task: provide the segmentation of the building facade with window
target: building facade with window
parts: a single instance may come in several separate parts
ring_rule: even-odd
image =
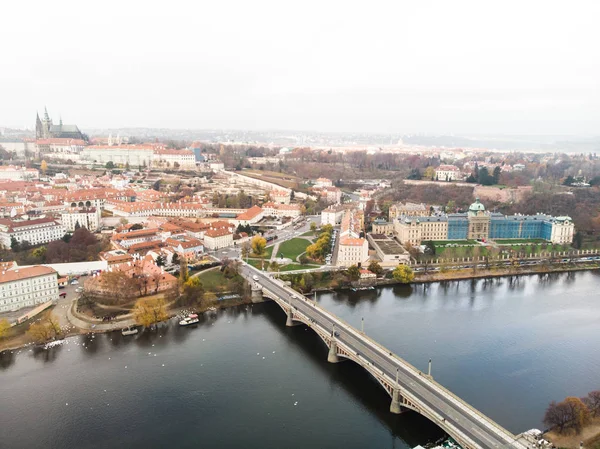
[[[22,268],[2,272],[0,279],[0,312],[14,311],[26,307],[34,306],[45,302],[58,300],[58,276],[56,271],[50,267],[38,266]]]
[[[62,238],[65,234],[65,230],[64,226],[52,218],[46,217],[27,220],[22,220],[0,219],[0,244],[7,248],[11,248],[11,243],[13,238],[19,243],[26,241],[33,245],[48,243]]]

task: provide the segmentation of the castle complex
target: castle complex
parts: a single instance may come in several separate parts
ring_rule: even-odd
[[[401,242],[419,246],[422,241],[434,240],[477,240],[484,241],[498,239],[543,239],[556,244],[572,243],[574,233],[574,226],[571,218],[567,216],[555,217],[543,214],[531,215],[513,215],[509,216],[498,213],[491,213],[485,210],[485,206],[477,199],[469,208],[468,212],[433,216],[413,216],[403,215],[393,220],[393,229]]]
[[[36,117],[36,139],[50,139],[54,138],[71,139],[86,140],[83,134],[76,125],[63,125],[62,118],[60,120],[59,124],[55,125],[48,114],[47,109],[45,109],[44,118],[41,120],[38,113]]]

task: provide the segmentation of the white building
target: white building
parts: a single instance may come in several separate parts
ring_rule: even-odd
[[[84,140],[79,139],[61,138],[49,138],[47,139],[40,139],[36,140],[36,153],[42,157],[46,156],[51,157],[55,155],[61,155],[68,154],[69,156],[78,155],[82,151],[86,144]]]
[[[260,221],[264,217],[264,213],[263,209],[255,205],[243,213],[238,215],[235,220],[238,225],[252,225]]]
[[[321,212],[321,224],[325,225],[329,224],[333,226],[336,226],[340,224],[344,215],[345,209],[341,206],[330,206]]]
[[[151,167],[155,148],[150,145],[117,145],[113,146],[103,145],[86,146],[81,153],[81,159],[103,165],[109,162],[124,165],[128,164],[132,167]]]
[[[52,218],[46,217],[27,220],[20,220],[0,219],[0,244],[7,248],[11,248],[11,241],[13,237],[19,243],[26,241],[33,245],[36,245],[58,240],[64,236],[65,232],[64,226]]]
[[[39,171],[35,169],[23,167],[19,167],[10,165],[8,166],[0,166],[0,180],[22,181],[33,180],[39,180]]]
[[[568,244],[572,243],[574,234],[574,225],[570,217],[566,216],[558,216],[560,217],[555,217],[552,221],[551,238],[551,242],[555,244]]]
[[[196,169],[196,164],[194,153],[190,150],[162,149],[155,149],[153,156],[153,166],[158,167],[168,167],[186,169]]]
[[[70,208],[61,214],[61,220],[63,225],[67,231],[72,232],[76,229],[76,224],[78,223],[80,227],[84,227],[93,232],[98,229],[100,221],[100,210],[92,207],[93,208],[85,208],[81,209],[77,208]]]
[[[340,266],[350,267],[348,266],[363,264],[367,262],[369,258],[368,249],[368,243],[366,239],[362,238],[343,237],[340,239],[337,260],[337,265]]]
[[[314,187],[320,188],[325,187],[329,187],[333,186],[333,182],[330,179],[326,178],[319,178],[315,180]]]
[[[210,229],[204,233],[204,241],[205,247],[209,250],[216,250],[221,248],[228,247],[233,245],[233,234],[229,230],[225,229]]]
[[[331,187],[326,187],[322,188],[321,192],[321,196],[327,203],[334,204],[341,204],[342,192],[338,187]]]
[[[437,181],[452,181],[457,180],[460,176],[461,171],[457,166],[451,165],[440,165],[435,171]]]
[[[33,267],[20,268],[2,272],[0,279],[0,312],[14,311],[26,307],[33,306],[50,301],[58,301],[58,278],[57,273],[53,268],[42,266],[31,266]]]
[[[291,198],[291,191],[281,190],[274,190],[270,192],[270,196],[273,202],[283,204],[290,204]]]
[[[273,202],[269,202],[262,205],[261,207],[264,213],[263,216],[268,217],[286,218],[285,217],[295,218],[300,216],[302,212],[301,206],[296,204],[278,204]]]
[[[219,161],[212,161],[208,163],[209,166],[212,171],[223,171],[224,169],[224,163]]]

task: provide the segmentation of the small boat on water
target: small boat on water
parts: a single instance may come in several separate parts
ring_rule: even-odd
[[[130,326],[122,329],[121,332],[123,336],[134,335],[138,333],[138,329],[134,326]]]
[[[182,319],[179,323],[180,326],[186,326],[198,323],[199,319],[197,314],[189,314],[188,316]]]
[[[207,312],[216,312],[217,310],[217,308],[215,307],[209,307],[207,310]]]

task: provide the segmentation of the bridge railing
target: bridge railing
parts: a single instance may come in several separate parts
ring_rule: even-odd
[[[380,350],[386,355],[392,354],[392,357],[406,368],[413,371],[414,375],[422,375],[422,372],[396,354],[390,351],[379,343],[364,333],[360,332],[344,320],[340,318],[310,299],[304,297],[307,303],[325,315],[338,324],[347,331],[353,333],[355,337],[365,341]],[[436,389],[440,393],[460,407],[466,408],[476,417],[479,422],[489,429],[501,434],[506,438],[510,440],[515,440],[516,436],[472,406],[430,377],[427,378]],[[294,294],[301,295],[278,279],[270,278],[274,282],[280,282],[280,287],[291,290]],[[266,273],[260,273],[266,276]]]

